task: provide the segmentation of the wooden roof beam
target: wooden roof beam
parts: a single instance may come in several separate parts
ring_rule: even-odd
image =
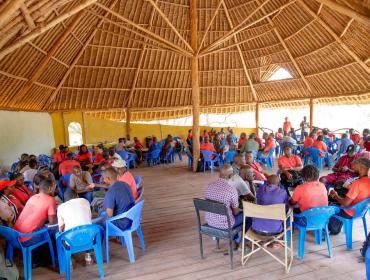
[[[140,70],[142,66],[142,64],[144,60],[145,53],[146,51],[147,45],[144,44],[141,51],[137,67],[131,87],[130,92],[127,99],[125,103],[125,107],[130,108],[132,104],[133,95],[137,82]],[[148,29],[150,29],[153,23],[153,22],[155,11],[156,10],[154,6],[153,7],[148,24]],[[158,1],[159,0],[156,0],[156,2],[152,4],[157,5]],[[146,43],[146,41],[148,40],[144,39],[144,43]]]
[[[178,37],[185,45],[188,49],[189,50],[194,52],[191,47],[190,45],[179,32],[176,28],[171,22],[168,18],[158,6],[158,4],[152,0],[148,0],[153,7],[174,32]]]
[[[216,8],[216,10],[213,15],[205,30],[205,32],[201,40],[198,49],[198,53],[196,54],[199,54],[199,51],[202,47],[209,30],[212,25],[212,24],[218,13],[221,6],[224,1],[225,0],[220,0]]]
[[[16,11],[23,5],[24,5],[24,0],[8,0],[1,6],[0,15],[0,28],[1,28],[9,22]]]
[[[120,14],[107,7],[106,6],[99,3],[95,4],[102,9],[110,13],[125,23],[143,32],[144,33],[153,40],[152,38],[156,39],[156,41],[158,41],[177,50],[178,51],[183,55],[191,57],[192,55],[190,52],[171,42],[152,32],[143,27],[136,23],[126,18]]]
[[[285,4],[265,15],[261,17],[256,20],[244,25],[254,14],[264,7],[264,5],[268,3],[269,0],[267,0],[262,4],[255,10],[249,15],[248,15],[246,19],[236,26],[226,34],[202,50],[201,51],[200,53],[208,52],[226,41],[230,40],[230,39],[249,27],[254,25],[259,22],[276,13],[276,12],[289,6],[296,2],[296,0],[293,0],[289,1]]]
[[[79,23],[81,19],[85,16],[85,12],[83,11],[78,14],[68,27],[62,33],[62,34],[54,44],[50,51],[47,54],[33,72],[30,78],[27,82],[18,93],[16,93],[11,101],[8,105],[13,106],[20,100],[25,97],[33,85],[41,76],[50,61],[60,48],[73,30],[74,30]]]
[[[252,93],[254,101],[258,101],[257,95],[251,79],[249,74],[247,68],[243,54],[239,45],[236,46],[236,47],[238,51],[239,55],[247,81],[251,88]],[[225,3],[223,1],[223,8],[230,27],[232,30],[233,28],[233,24]],[[236,35],[234,38],[235,43],[238,43],[238,40]]]
[[[97,2],[97,0],[84,0],[80,4],[68,11],[62,14],[58,17],[54,19],[42,26],[38,27],[34,29],[29,33],[23,36],[16,40],[16,41],[0,51],[0,61],[7,55],[17,49],[21,47],[26,43],[36,38],[47,31],[59,24],[63,21],[80,12],[80,11]]]
[[[36,26],[32,17],[30,14],[30,13],[26,5],[23,3],[20,7],[20,9],[30,29],[34,29]]]
[[[368,27],[370,27],[370,17],[362,14],[357,11],[352,9],[347,6],[344,6],[338,3],[331,0],[315,0],[318,2],[341,14],[349,17],[363,24]]]
[[[298,0],[298,3],[302,6],[303,6],[306,11],[319,22],[322,27],[329,33],[342,48],[342,49],[350,55],[355,61],[359,63],[359,64],[366,72],[366,73],[370,74],[370,69],[366,64],[366,63],[359,58],[341,39],[331,28],[330,26],[329,26],[318,16],[301,0]]]
[[[86,41],[84,46],[80,49],[79,53],[76,55],[67,71],[66,72],[54,91],[50,96],[48,100],[47,99],[44,105],[43,104],[42,110],[45,110],[53,102],[59,91],[70,74],[72,70],[80,58],[91,41],[94,37],[96,33],[98,28],[103,24],[104,20],[104,18],[108,16],[109,14],[110,13],[106,12],[103,18],[99,21],[90,35]],[[118,1],[119,0],[113,0],[112,5],[111,3],[110,8],[114,7]]]
[[[354,20],[355,19],[351,18],[346,25],[340,36],[341,39],[345,34]]]

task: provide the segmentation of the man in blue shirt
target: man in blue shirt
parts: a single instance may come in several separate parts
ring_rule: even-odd
[[[341,155],[346,153],[347,149],[349,145],[353,145],[354,144],[352,140],[350,138],[349,140],[348,134],[344,133],[341,138],[339,146],[339,152]]]
[[[113,168],[111,167],[104,170],[103,174],[103,178],[106,185],[109,186],[104,198],[103,207],[107,215],[107,218],[121,214],[129,210],[135,205],[135,201],[132,194],[130,187],[127,183],[121,182],[117,180],[118,172]],[[131,220],[125,218],[118,220],[114,221],[113,223],[122,230],[128,229],[131,225]]]

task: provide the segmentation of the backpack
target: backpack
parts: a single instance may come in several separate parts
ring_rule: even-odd
[[[0,247],[0,279],[3,280],[3,279],[10,280],[19,279],[19,272],[17,267],[16,264],[10,262],[5,260],[5,258],[3,250],[1,246]]]

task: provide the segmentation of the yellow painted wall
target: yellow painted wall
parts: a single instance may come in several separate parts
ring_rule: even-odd
[[[117,142],[118,138],[126,136],[126,124],[122,122],[118,122],[94,118],[88,115],[85,115],[85,124],[83,124],[83,117],[81,112],[73,112],[71,113],[64,113],[64,126],[63,123],[63,118],[62,113],[52,113],[51,117],[54,129],[54,135],[56,147],[62,144],[68,145],[68,125],[72,122],[79,122],[85,135],[87,144],[96,144],[100,142]],[[138,137],[143,144],[145,137],[153,135],[160,139],[164,138],[169,134],[182,138],[186,138],[188,131],[193,127],[187,126],[174,126],[154,124],[137,124],[133,123],[131,126],[131,137]],[[255,128],[233,128],[234,132],[239,136],[242,131],[248,134],[255,132]],[[204,126],[200,127],[202,135],[204,128],[208,131],[212,128],[211,127]],[[215,128],[219,131],[221,128]]]

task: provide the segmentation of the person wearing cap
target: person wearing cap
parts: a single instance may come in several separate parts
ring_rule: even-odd
[[[336,163],[332,169],[333,173],[331,173],[327,175],[320,178],[320,182],[324,183],[326,185],[334,185],[341,184],[341,185],[347,180],[355,176],[354,172],[352,169],[352,165],[351,167],[352,162],[358,158],[359,154],[356,154],[354,145],[349,145],[346,151],[347,154],[341,157],[337,163]]]
[[[73,198],[77,198],[78,197],[87,199],[91,204],[92,198],[93,200],[92,194],[93,188],[94,190],[95,185],[89,172],[87,171],[83,171],[80,166],[74,166],[73,168],[71,178],[70,176],[69,188],[64,194],[64,200],[67,201]]]
[[[112,163],[112,167],[115,168],[118,174],[118,176],[117,178],[119,182],[123,182],[128,184],[129,185],[134,199],[138,198],[137,197],[137,189],[135,180],[131,173],[127,170],[125,161],[121,159],[117,159]]]
[[[33,193],[24,183],[25,181],[23,175],[20,173],[14,173],[11,177],[11,179],[16,181],[14,188],[13,195],[22,203],[23,207],[29,199],[33,194]]]
[[[14,186],[16,182],[15,180],[0,180],[0,218],[3,224],[10,226],[14,224],[16,220],[20,213],[18,211],[17,203],[14,203],[14,199],[11,197],[12,189],[14,189]]]
[[[59,172],[60,175],[62,176],[66,174],[72,173],[73,167],[76,166],[80,166],[80,163],[77,161],[73,159],[73,152],[72,154],[71,152],[66,155],[66,160],[60,163],[58,168]]]
[[[16,180],[1,180],[0,183],[0,195],[2,199],[7,201],[10,206],[13,206],[17,217],[21,213],[24,208],[24,206],[14,195],[15,186],[17,182]]]
[[[34,193],[38,193],[39,191],[39,186],[42,180],[49,179],[53,181],[55,185],[55,181],[56,181],[54,176],[46,165],[45,165],[38,167],[38,171],[37,173],[34,177],[34,182],[33,180],[34,186]]]

